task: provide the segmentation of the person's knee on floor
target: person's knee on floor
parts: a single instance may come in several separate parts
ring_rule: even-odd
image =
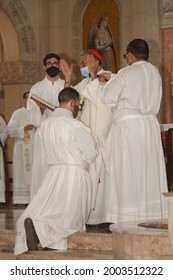
[[[39,249],[38,248],[38,246],[39,240],[36,232],[31,218],[26,218],[24,222],[25,229],[26,233],[26,238],[28,250],[32,250],[31,251]]]

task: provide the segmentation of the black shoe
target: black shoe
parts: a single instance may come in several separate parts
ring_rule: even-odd
[[[31,218],[26,218],[24,221],[24,225],[26,233],[26,238],[28,250],[29,250],[33,251],[38,249],[38,246],[39,240],[36,232]]]
[[[109,225],[111,225],[111,223],[103,223],[101,224],[86,224],[86,231],[89,232],[105,233],[111,233],[111,231],[109,229]]]
[[[43,250],[46,251],[51,251],[56,250],[58,249],[47,248],[49,247],[44,247]]]
[[[25,204],[15,204],[15,207],[18,208],[22,209],[26,208]]]

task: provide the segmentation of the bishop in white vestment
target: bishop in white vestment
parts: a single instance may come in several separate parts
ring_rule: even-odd
[[[82,110],[79,115],[79,119],[90,128],[93,136],[98,146],[99,153],[94,162],[90,165],[89,169],[89,173],[93,184],[92,201],[92,211],[88,220],[87,224],[100,224],[106,222],[106,207],[107,200],[106,200],[108,184],[109,170],[110,139],[110,131],[112,120],[112,108],[106,105],[101,101],[100,97],[101,91],[105,84],[105,83],[100,82],[99,78],[94,79],[93,82],[89,77],[83,80],[85,80],[89,79],[87,83],[80,92],[83,99],[84,104]],[[80,88],[80,84],[78,84],[75,88]],[[104,72],[103,68],[102,70],[103,74]],[[82,80],[81,84],[84,84]]]

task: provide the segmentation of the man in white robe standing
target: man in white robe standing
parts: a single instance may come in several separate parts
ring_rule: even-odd
[[[30,189],[31,185],[32,165],[33,154],[34,142],[35,129],[34,125],[30,123],[29,111],[26,109],[28,97],[29,97],[29,92],[25,92],[23,95],[23,107],[15,111],[12,115],[7,126],[9,136],[15,138],[15,141],[13,149],[13,203],[15,204],[24,205],[30,203]]]
[[[79,94],[74,88],[64,88],[59,95],[59,100],[60,106],[53,112],[52,116],[43,122],[39,131],[40,136],[42,140],[43,148],[49,168],[38,191],[31,202],[17,222],[17,230],[14,254],[19,254],[28,250],[32,250],[36,249],[38,240],[40,241],[42,247],[46,247],[52,249],[63,250],[67,250],[67,237],[75,232],[83,230],[91,209],[91,191],[92,185],[88,171],[88,166],[94,160],[98,153],[97,146],[91,134],[90,129],[78,120],[74,119],[78,111],[79,101]]]
[[[135,39],[128,44],[126,51],[125,58],[128,66],[120,70],[114,78],[110,79],[103,89],[101,97],[104,103],[111,106],[114,112],[112,128],[112,137],[110,149],[111,150],[110,163],[110,170],[107,211],[107,221],[114,223],[132,221],[167,218],[167,202],[161,193],[168,191],[163,150],[161,142],[160,127],[156,116],[159,110],[162,94],[162,86],[160,74],[157,68],[148,62],[149,50],[147,42],[141,39]]]
[[[108,171],[109,159],[109,135],[112,119],[112,111],[110,107],[101,102],[100,97],[101,90],[106,82],[106,77],[108,73],[110,77],[110,71],[105,71],[102,67],[102,58],[100,54],[97,50],[93,49],[89,49],[82,52],[80,56],[80,69],[82,76],[83,74],[84,79],[73,87],[80,93],[80,100],[81,110],[79,111],[78,118],[80,120],[90,128],[93,136],[98,146],[99,152],[97,157],[94,162],[90,165],[89,169],[89,173],[93,184],[92,201],[92,211],[90,215],[89,219],[87,223],[91,225],[101,224],[106,222],[106,198],[108,185],[107,184]],[[67,63],[61,60],[60,65],[63,72],[65,76],[65,80],[70,82],[72,77],[73,70],[72,66],[68,66]],[[111,74],[112,76],[115,74]]]
[[[59,75],[60,71],[59,64],[60,58],[57,54],[49,53],[44,57],[43,62],[43,67],[46,73],[46,75],[44,79],[38,82],[32,86],[27,104],[27,108],[30,112],[30,116],[31,118],[30,122],[37,128],[35,136],[34,150],[33,167],[31,187],[31,199],[33,198],[37,191],[43,179],[44,175],[48,171],[48,166],[46,163],[45,156],[42,150],[41,151],[40,139],[38,134],[40,126],[43,120],[47,119],[53,112],[47,108],[40,103],[32,100],[31,97],[34,94],[48,102],[56,106],[59,106],[58,97],[59,92],[64,88],[65,81],[61,79]]]
[[[5,142],[7,138],[7,129],[6,124],[3,118],[0,115],[0,203],[5,203],[5,176],[4,165],[3,150],[5,143]]]

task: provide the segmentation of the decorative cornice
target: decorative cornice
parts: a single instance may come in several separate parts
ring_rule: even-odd
[[[163,13],[172,12],[173,12],[173,0],[162,0],[163,2],[163,8],[162,11],[163,9]]]
[[[0,82],[6,85],[15,84],[34,84],[37,80],[38,82],[39,78],[38,71],[39,67],[38,63],[35,62],[35,63],[28,61],[16,61],[12,62],[0,63]]]
[[[39,65],[37,61],[36,41],[34,35],[32,24],[20,0],[0,0],[0,7],[8,16],[10,20],[14,26],[18,36],[20,52],[20,57],[19,61],[12,61],[8,62],[4,61],[5,62],[0,63],[0,80],[1,84],[33,84],[39,79],[38,75],[39,71]]]
[[[161,20],[161,27],[164,28],[172,28],[173,26],[173,0],[160,0],[161,14],[160,18]]]

